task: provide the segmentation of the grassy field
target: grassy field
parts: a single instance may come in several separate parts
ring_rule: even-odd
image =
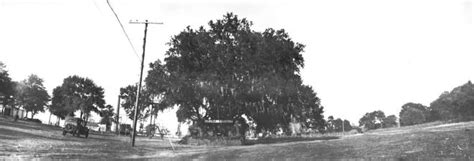
[[[60,128],[52,126],[22,121],[14,122],[10,118],[0,117],[0,160],[4,158],[9,159],[15,158],[26,159],[38,158],[43,159],[78,159],[137,159],[141,160],[154,159],[160,159],[187,160],[191,159],[206,160],[230,160],[234,159],[259,160],[312,160],[316,159],[341,160],[357,160],[361,159],[378,160],[430,160],[459,159],[472,160],[474,156],[474,122],[469,122],[446,124],[438,122],[406,127],[375,130],[363,134],[345,135],[340,137],[294,138],[268,139],[253,145],[237,146],[199,146],[174,144],[174,151],[168,141],[155,138],[151,139],[138,137],[135,148],[130,146],[129,138],[110,134],[92,134],[87,139],[74,137],[70,135],[62,136]]]

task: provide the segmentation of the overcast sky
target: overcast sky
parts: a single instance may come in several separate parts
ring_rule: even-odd
[[[253,30],[262,31],[266,28],[285,29],[293,40],[307,46],[303,55],[305,59],[305,67],[301,72],[304,83],[313,86],[325,109],[325,117],[332,115],[336,118],[345,118],[357,124],[360,117],[367,112],[382,110],[387,114],[398,114],[403,104],[409,102],[416,102],[428,105],[443,92],[465,83],[474,77],[474,30],[472,14],[473,3],[469,0],[315,0],[308,1],[294,0],[290,1],[258,0],[229,1],[213,0],[200,1],[194,0],[110,0],[139,54],[141,54],[144,25],[128,24],[129,20],[146,20],[165,23],[162,25],[149,25],[145,64],[164,58],[164,52],[169,48],[166,44],[172,36],[177,34],[190,24],[193,29],[206,24],[211,20],[219,19],[229,11],[254,22]],[[44,79],[47,90],[51,94],[53,88],[60,85],[64,78],[74,74],[92,79],[96,84],[104,88],[106,101],[115,107],[120,88],[138,81],[139,67],[139,58],[133,51],[105,0],[0,0],[0,61],[5,63],[13,80],[19,81],[34,73]]]

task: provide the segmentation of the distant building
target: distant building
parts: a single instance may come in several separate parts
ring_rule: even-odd
[[[10,106],[4,106],[0,104],[0,108],[3,110],[1,110],[3,115],[12,116],[16,116],[17,114],[19,118],[23,118],[26,117],[27,113],[24,109],[14,108],[13,108]]]

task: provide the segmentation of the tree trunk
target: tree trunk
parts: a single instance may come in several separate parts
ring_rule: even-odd
[[[85,126],[87,126],[89,115],[90,114],[85,114],[85,118],[86,117],[84,121],[85,121],[84,127]]]
[[[48,124],[51,124],[51,119],[52,113],[50,113]]]
[[[55,124],[59,126],[60,122],[60,118],[61,119],[58,115],[57,117],[57,121],[58,122]]]
[[[32,120],[34,116],[34,112],[32,111],[31,111],[31,118]]]
[[[80,118],[83,119],[83,112],[81,110],[80,114]]]

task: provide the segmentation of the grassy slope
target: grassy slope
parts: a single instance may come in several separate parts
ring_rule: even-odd
[[[51,159],[52,158],[79,158],[83,159],[92,158],[98,159],[103,158],[121,158],[134,156],[155,155],[156,151],[165,152],[172,152],[171,148],[168,142],[156,138],[150,139],[141,137],[137,138],[136,147],[131,147],[129,137],[123,136],[116,136],[112,134],[107,134],[91,133],[87,139],[82,136],[80,138],[71,136],[71,133],[63,137],[61,128],[53,126],[31,122],[21,121],[14,122],[11,118],[0,116],[0,161],[3,158],[31,158],[35,157]],[[177,150],[188,148],[190,146],[176,145]]]
[[[289,143],[250,146],[243,148],[229,148],[210,150],[204,153],[190,155],[184,158],[200,158],[208,160],[217,160],[239,158],[246,158],[250,160],[271,159],[276,159],[278,160],[303,158],[312,160],[315,159],[346,159],[361,158],[398,160],[399,159],[423,159],[430,160],[434,158],[457,158],[468,159],[474,157],[474,144],[473,140],[474,136],[474,122],[470,122],[450,124],[442,124],[439,122],[407,127],[376,130],[360,135],[356,135],[346,136],[340,139],[335,140]]]
[[[126,158],[130,159],[161,158],[175,157],[173,159],[195,159],[216,160],[245,158],[249,160],[272,159],[280,160],[302,158],[310,160],[317,159],[350,158],[401,159],[405,158],[412,159],[424,158],[430,161],[432,157],[443,158],[473,158],[474,136],[474,122],[470,122],[450,124],[443,124],[439,122],[407,127],[375,130],[362,134],[345,136],[340,139],[307,141],[279,143],[271,144],[261,144],[246,146],[231,146],[227,147],[217,146],[201,146],[175,145],[176,151],[172,151],[168,142],[157,139],[138,138],[137,146],[131,148],[128,137],[119,137],[111,135],[105,135],[93,134],[87,139],[61,135],[61,128],[22,121],[14,122],[0,116],[0,158],[24,157],[29,158],[33,157],[50,158],[109,158]]]

